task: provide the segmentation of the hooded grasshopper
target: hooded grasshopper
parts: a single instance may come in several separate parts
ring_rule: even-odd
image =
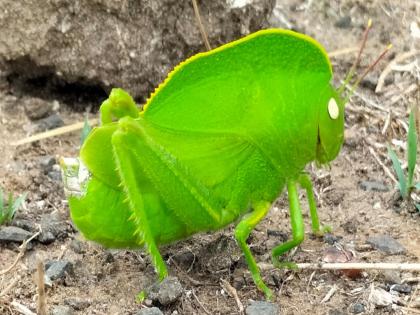
[[[273,202],[286,186],[289,198],[292,239],[273,248],[272,257],[275,265],[280,265],[278,257],[300,244],[304,238],[304,225],[298,197],[298,185],[306,190],[314,234],[322,234],[310,178],[302,171],[311,160],[323,165],[335,159],[343,142],[344,116],[344,99],[331,84],[332,68],[324,48],[312,38],[289,30],[270,29],[260,31],[210,51],[198,54],[179,64],[149,98],[143,109],[139,111],[132,98],[122,89],[112,89],[109,98],[100,106],[101,125],[92,131],[81,149],[79,162],[72,166],[66,165],[70,160],[63,160],[65,185],[68,193],[72,219],[86,238],[113,248],[147,248],[160,279],[167,277],[167,269],[157,246],[182,239],[199,232],[218,230],[232,223],[236,224],[234,235],[245,257],[256,286],[270,299],[273,293],[264,283],[254,258],[246,241],[251,231],[267,214]]]

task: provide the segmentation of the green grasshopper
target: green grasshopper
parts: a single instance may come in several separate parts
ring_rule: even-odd
[[[313,234],[322,234],[310,178],[303,170],[311,160],[323,165],[336,158],[343,142],[344,116],[344,99],[331,84],[332,68],[324,48],[312,38],[289,30],[270,29],[260,31],[210,51],[197,54],[178,65],[150,97],[141,112],[131,97],[122,89],[112,89],[109,98],[100,106],[101,125],[93,130],[84,143],[80,153],[81,162],[64,168],[72,219],[86,238],[114,248],[147,248],[160,279],[167,277],[168,271],[157,246],[182,239],[199,232],[219,230],[232,223],[236,223],[234,235],[243,252],[256,286],[271,300],[272,292],[263,281],[254,258],[246,241],[251,231],[267,214],[273,202],[286,186],[289,198],[292,239],[272,249],[273,263],[281,265],[278,257],[300,244],[304,239],[304,226],[298,195],[298,185],[307,191]]]

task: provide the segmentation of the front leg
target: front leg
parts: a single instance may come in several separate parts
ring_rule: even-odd
[[[302,188],[306,190],[309,206],[312,224],[312,229],[313,233],[317,236],[321,236],[325,233],[327,232],[331,232],[331,228],[329,226],[325,226],[321,227],[320,226],[319,220],[317,212],[317,208],[313,191],[313,186],[310,178],[307,173],[302,173],[299,177],[299,183]]]
[[[160,280],[163,280],[168,274],[166,265],[160,253],[150,227],[147,211],[144,200],[136,179],[136,169],[140,166],[133,163],[137,162],[133,157],[132,153],[127,148],[126,140],[123,133],[117,131],[112,138],[112,140],[115,158],[117,166],[117,170],[120,176],[121,181],[121,185],[127,197],[126,201],[132,213],[132,217],[136,223],[137,227],[135,232],[138,239],[138,243],[143,243],[152,258],[152,262],[156,269]]]
[[[304,226],[301,209],[299,203],[299,198],[297,190],[297,183],[293,180],[289,180],[287,183],[288,196],[289,202],[289,208],[292,231],[292,240],[286,242],[282,244],[275,247],[272,251],[272,257],[273,265],[279,268],[283,267],[294,268],[294,264],[282,262],[280,262],[278,257],[282,255],[288,251],[302,243],[304,239]]]

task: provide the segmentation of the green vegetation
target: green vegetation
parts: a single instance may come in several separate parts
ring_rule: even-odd
[[[415,123],[415,112],[413,108],[410,114],[409,121],[409,126],[407,144],[407,160],[408,164],[407,169],[407,175],[405,175],[400,162],[394,150],[388,145],[388,153],[392,161],[393,167],[397,175],[398,179],[398,187],[402,198],[406,199],[410,198],[410,194],[413,189],[420,190],[420,182],[414,184],[414,172],[416,164],[417,152],[417,135]],[[420,211],[420,204],[416,204],[416,208]]]
[[[84,124],[83,128],[81,132],[80,144],[83,145],[83,144],[85,140],[88,136],[92,129],[90,125],[89,126],[89,122],[87,114],[86,114],[84,122]]]
[[[10,191],[7,198],[7,202],[5,202],[3,190],[0,187],[0,225],[2,225],[10,222],[13,218],[16,212],[22,204],[24,201],[26,197],[26,193],[24,193],[14,200],[13,195]]]

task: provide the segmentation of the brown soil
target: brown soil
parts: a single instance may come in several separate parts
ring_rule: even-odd
[[[357,46],[368,17],[373,18],[374,24],[362,62],[363,68],[391,41],[394,45],[393,50],[368,77],[352,98],[346,110],[346,140],[340,155],[332,164],[330,170],[308,167],[315,184],[321,221],[331,226],[340,246],[353,251],[359,262],[420,262],[420,219],[412,204],[398,201],[395,195],[395,185],[373,154],[393,173],[386,151],[386,144],[395,139],[405,142],[409,107],[419,101],[419,70],[418,65],[404,71],[390,71],[382,92],[376,95],[373,90],[380,74],[393,58],[409,50],[420,49],[420,41],[410,30],[410,25],[420,25],[420,5],[418,1],[345,1],[340,4],[324,5],[315,1],[304,2],[286,1],[283,13],[299,30],[315,37],[330,51]],[[10,146],[10,142],[24,138],[34,122],[28,119],[21,103],[29,101],[27,96],[12,97],[10,86],[5,82],[0,87],[0,145],[1,151],[0,184],[3,189],[17,194],[28,191],[26,206],[18,212],[17,217],[39,222],[42,215],[56,211],[69,228],[64,236],[47,246],[35,242],[12,271],[0,276],[0,292],[16,280],[9,292],[0,298],[0,314],[19,314],[9,303],[16,301],[32,309],[36,309],[36,286],[34,279],[37,259],[44,261],[60,258],[74,262],[74,274],[46,289],[47,304],[50,309],[55,305],[63,305],[66,298],[77,298],[88,301],[90,305],[75,314],[133,314],[142,307],[134,300],[137,293],[157,279],[145,253],[132,251],[109,251],[86,241],[72,228],[61,183],[46,175],[39,162],[42,156],[77,156],[80,134],[68,134],[17,147]],[[238,314],[238,306],[221,285],[221,279],[225,279],[236,288],[240,300],[246,307],[251,300],[263,300],[262,294],[256,290],[234,241],[231,227],[218,233],[197,235],[190,239],[161,249],[171,274],[179,277],[184,289],[183,297],[170,306],[160,308],[166,314],[204,314],[203,307],[213,314]],[[382,271],[363,271],[360,277],[353,279],[339,273],[304,270],[296,272],[284,270],[264,271],[264,278],[275,293],[283,314],[349,314],[355,302],[365,304],[365,314],[418,314],[420,310],[412,308],[413,302],[419,298],[418,282],[413,284],[411,293],[399,295],[400,302],[389,307],[377,308],[369,301],[370,286],[388,288]],[[282,234],[290,235],[287,201],[282,195],[270,213],[252,234],[249,242],[258,262],[270,262],[270,248],[282,241]],[[305,214],[308,234],[305,241],[288,259],[297,262],[317,262],[322,259],[324,251],[331,246],[322,240],[310,236],[309,217]],[[385,233],[399,241],[408,251],[402,255],[386,255],[365,245],[368,237]],[[332,59],[337,82],[342,79],[354,59],[354,54],[342,54]],[[17,244],[0,244],[0,269],[4,269],[14,261],[19,251]],[[67,124],[83,120],[83,113],[73,112],[68,104],[60,104],[59,114]],[[365,181],[376,181],[391,187],[388,192],[364,191],[359,184]],[[353,20],[348,27],[336,27],[335,22],[346,16]],[[402,280],[420,275],[408,271],[399,273]],[[401,158],[405,155],[405,145],[397,146],[393,144]],[[334,285],[337,289],[328,301],[321,302]],[[404,65],[416,60],[412,58],[399,62]],[[301,198],[305,211],[307,206],[305,198]]]

